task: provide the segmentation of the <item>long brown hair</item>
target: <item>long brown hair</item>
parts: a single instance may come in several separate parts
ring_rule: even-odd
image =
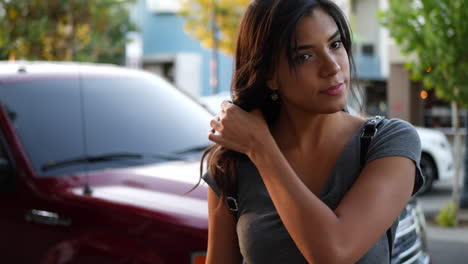
[[[234,104],[247,111],[261,109],[267,123],[271,127],[278,117],[281,105],[280,100],[274,102],[270,98],[272,90],[268,88],[267,83],[274,73],[278,65],[281,51],[293,51],[297,43],[295,34],[297,25],[302,18],[311,14],[314,8],[321,8],[331,16],[335,22],[341,35],[341,40],[347,52],[351,68],[351,76],[356,71],[352,55],[351,31],[348,23],[340,8],[330,0],[254,0],[248,6],[241,22],[237,42],[235,57],[235,65],[231,87],[231,96]],[[213,177],[222,197],[232,193],[237,183],[236,178],[237,164],[241,159],[248,158],[243,154],[227,149],[215,143],[202,154],[200,172],[202,177],[204,161],[206,156],[208,173]],[[288,62],[291,68],[296,69],[292,53],[287,52]]]

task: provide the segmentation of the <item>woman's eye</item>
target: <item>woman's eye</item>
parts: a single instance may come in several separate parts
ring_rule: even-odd
[[[311,57],[312,59],[312,55],[308,54],[302,54],[297,57],[297,61],[298,63],[302,63],[310,59]]]
[[[331,48],[334,49],[339,49],[341,47],[342,43],[341,41],[336,41],[332,43]]]

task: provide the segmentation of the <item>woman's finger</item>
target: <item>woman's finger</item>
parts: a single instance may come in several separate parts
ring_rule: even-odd
[[[227,100],[224,100],[221,104],[221,108],[223,112],[226,112],[227,109],[233,105],[231,101]]]
[[[228,143],[228,141],[226,141],[222,135],[218,135],[213,133],[209,133],[208,135],[208,139],[213,142],[223,147],[232,150],[237,151],[240,152],[234,148],[233,145]]]
[[[208,135],[208,139],[211,141],[220,145],[224,145],[223,144],[222,136],[221,135],[217,135],[213,133],[210,132]]]
[[[210,125],[212,128],[212,132],[213,130],[215,131],[219,131],[222,127],[220,123],[220,119],[219,116],[216,116],[215,118],[210,121]]]

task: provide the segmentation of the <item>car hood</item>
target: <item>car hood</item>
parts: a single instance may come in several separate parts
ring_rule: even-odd
[[[417,132],[421,140],[421,144],[423,151],[428,151],[432,152],[437,151],[451,152],[451,146],[447,138],[442,132],[435,129],[424,128],[420,127],[416,127]]]
[[[120,169],[112,169],[88,172],[87,176],[83,174],[57,178],[49,183],[59,187],[75,197],[78,196],[84,199],[133,207],[137,207],[149,211],[167,215],[194,218],[205,221],[207,218],[207,187],[202,181],[197,188],[190,192],[197,184],[200,178],[200,161],[177,161]],[[82,193],[87,180],[92,191],[90,195]]]
[[[428,128],[422,127],[417,127],[417,126],[415,127],[417,131],[420,136],[425,136],[429,137],[433,136],[440,137],[445,137],[445,136],[442,132],[435,129]]]

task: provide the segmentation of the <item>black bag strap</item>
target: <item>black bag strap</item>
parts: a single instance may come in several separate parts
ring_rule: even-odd
[[[366,163],[366,157],[370,143],[373,137],[377,134],[379,126],[385,118],[380,116],[376,116],[368,119],[365,124],[363,131],[360,138],[360,147],[361,145],[360,153],[360,157],[361,171]],[[393,239],[391,229],[390,227],[386,232],[389,248],[389,252],[390,264],[391,262],[393,246]]]
[[[238,210],[238,206],[237,197],[234,193],[234,189],[232,193],[231,194],[231,195],[226,196],[226,200],[225,201],[227,205],[229,210],[234,214],[237,214]]]
[[[225,202],[228,208],[234,216],[236,222],[237,220],[237,215],[239,208],[237,200],[237,179],[233,185],[229,187],[231,187],[228,191],[227,195],[225,199]]]
[[[379,126],[381,123],[385,118],[384,118],[380,116],[370,117],[365,123],[364,126],[363,131],[360,138],[360,160],[361,170],[364,166],[366,161],[366,157],[368,150],[368,148],[373,137],[377,134]]]

